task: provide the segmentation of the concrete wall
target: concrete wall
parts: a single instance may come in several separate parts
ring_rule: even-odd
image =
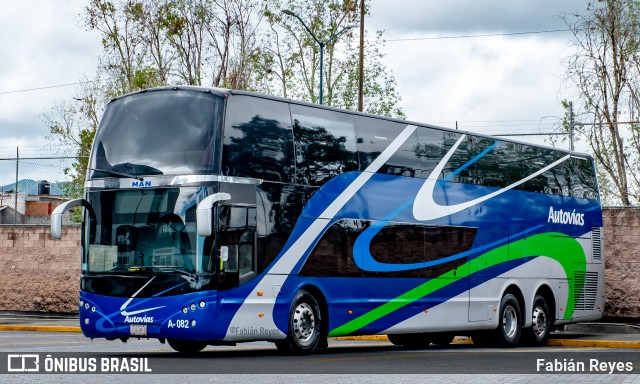
[[[51,312],[77,312],[80,268],[80,228],[76,226],[64,226],[62,240],[56,241],[51,239],[49,226],[24,225],[16,226],[1,225],[0,230],[0,311]]]
[[[65,226],[61,242],[52,240],[48,226],[8,226],[0,225],[0,311],[73,312],[77,311],[80,264],[80,229],[76,226]],[[640,208],[608,208],[604,210],[606,277],[606,299],[605,316],[621,318],[640,319]]]
[[[609,317],[631,318],[636,320],[640,319],[640,208],[608,208],[603,211],[604,225],[605,260],[606,271],[605,276],[606,282],[605,315]]]

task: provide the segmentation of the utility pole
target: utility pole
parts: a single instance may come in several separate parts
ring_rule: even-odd
[[[364,26],[365,4],[365,0],[361,0],[360,5],[360,36],[359,59],[359,74],[358,97],[358,111],[363,112],[363,103],[364,63]]]
[[[288,15],[292,16],[298,19],[303,26],[316,42],[319,46],[319,53],[320,51],[319,59],[320,63],[319,64],[319,104],[323,104],[323,54],[325,46],[335,40],[341,35],[350,29],[355,27],[355,25],[349,25],[345,27],[341,30],[330,37],[325,41],[320,41],[319,39],[312,31],[298,14],[292,11],[284,8],[281,12]]]
[[[570,101],[569,104],[569,119],[570,139],[570,150],[574,152],[574,115],[572,101]]]
[[[14,194],[15,192],[14,201],[14,224],[17,224],[18,206],[18,185],[19,179],[18,181],[19,175],[19,147],[16,147],[16,172],[15,183]]]

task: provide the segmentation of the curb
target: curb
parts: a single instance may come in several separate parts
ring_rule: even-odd
[[[640,341],[631,341],[609,340],[580,340],[558,339],[552,339],[547,341],[546,345],[551,346],[581,347],[589,347],[612,348],[640,349]]]
[[[573,347],[617,348],[632,349],[640,349],[640,341],[601,340],[586,340],[564,339],[549,339],[546,344],[548,346]],[[72,332],[77,333],[81,332],[80,326],[52,326],[30,325],[0,325],[0,331],[25,331],[48,332]],[[385,335],[372,335],[370,336],[352,336],[332,337],[331,340],[348,341],[381,341],[388,342],[388,337]],[[471,338],[465,337],[455,337],[452,344],[465,344],[469,345],[473,344]]]
[[[333,340],[350,341],[390,341],[386,335],[372,335],[370,336],[349,336],[335,337],[329,338]],[[455,337],[452,343],[455,344],[473,344],[472,340],[467,337]]]
[[[81,328],[78,326],[50,326],[28,325],[0,325],[0,331],[25,331],[48,332],[81,332]]]

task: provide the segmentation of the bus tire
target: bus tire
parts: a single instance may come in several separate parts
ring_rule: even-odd
[[[437,345],[444,346],[448,345],[453,342],[454,338],[455,340],[455,335],[450,333],[442,332],[444,333],[433,333],[429,335],[429,338],[432,344]]]
[[[499,319],[499,324],[496,330],[496,344],[501,347],[505,347],[509,348],[517,346],[521,336],[523,320],[519,303],[515,296],[511,294],[505,294],[501,300],[498,321]]]
[[[200,352],[209,344],[206,341],[192,340],[168,339],[167,341],[171,348],[178,352],[188,354],[194,354]]]
[[[414,334],[388,334],[387,337],[391,343],[397,346],[403,346],[403,347],[419,349],[426,348],[430,345],[431,341],[428,334],[422,333],[416,333]]]
[[[552,315],[550,311],[548,303],[545,297],[541,295],[536,295],[533,303],[531,315],[532,317],[532,326],[524,329],[523,334],[523,341],[526,345],[535,346],[539,346],[545,344],[551,330],[552,324]]]
[[[279,351],[288,354],[304,355],[312,353],[319,345],[322,338],[321,332],[322,328],[322,322],[320,309],[316,299],[307,290],[300,290],[296,294],[292,302],[289,315],[288,332],[286,339],[278,341],[275,343]]]

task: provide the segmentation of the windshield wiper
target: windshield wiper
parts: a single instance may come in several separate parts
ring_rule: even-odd
[[[142,177],[122,172],[115,171],[111,170],[94,168],[88,168],[88,170],[106,173],[110,175],[116,176],[120,176],[130,178],[136,179],[140,181],[144,181]]]
[[[189,272],[180,267],[164,265],[146,265],[142,266],[133,266],[129,268],[129,271],[134,270],[140,270],[144,269],[159,270],[169,272],[174,272],[184,276],[187,276],[193,278],[195,277],[195,274]]]
[[[191,273],[187,271],[182,267],[171,266],[165,265],[148,265],[144,266],[133,266],[129,268],[129,271],[134,271],[138,270],[149,269],[153,271],[158,270],[165,272],[172,272],[176,273],[180,275],[188,282],[190,287],[194,289],[198,290],[207,285],[211,280],[211,275],[205,274]]]

